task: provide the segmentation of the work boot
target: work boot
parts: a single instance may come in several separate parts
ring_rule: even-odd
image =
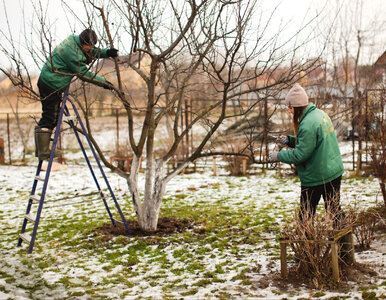
[[[35,156],[39,158],[39,160],[48,160],[50,157],[51,152],[50,145],[52,130],[48,128],[41,128],[37,125],[35,128]],[[61,155],[61,151],[55,151],[55,156],[53,157],[57,157]]]

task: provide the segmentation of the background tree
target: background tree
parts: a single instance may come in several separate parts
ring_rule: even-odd
[[[163,196],[167,183],[190,163],[201,157],[220,154],[243,155],[255,162],[254,147],[249,145],[250,152],[226,152],[213,148],[219,131],[225,123],[229,124],[238,118],[251,116],[253,111],[260,109],[259,102],[266,99],[266,95],[276,95],[311,70],[318,59],[309,60],[307,44],[314,41],[309,32],[310,24],[318,21],[318,15],[308,19],[293,34],[288,35],[287,24],[273,24],[275,8],[269,15],[253,0],[235,1],[199,0],[172,1],[114,0],[106,4],[102,1],[83,0],[88,16],[87,24],[104,36],[107,45],[130,54],[125,62],[115,59],[116,88],[113,92],[124,108],[127,116],[129,146],[134,156],[129,174],[109,163],[91,133],[91,137],[104,164],[119,175],[126,179],[140,227],[147,231],[156,231]],[[138,108],[132,95],[128,92],[121,73],[124,65],[137,73],[142,80],[146,97],[142,111],[143,118],[134,117]],[[2,50],[11,60],[14,68],[10,71],[2,70],[7,76],[15,79],[14,84],[22,86],[34,96],[32,86],[23,80],[24,66],[18,55],[9,52],[5,45]],[[43,16],[43,9],[38,9],[42,53],[31,52],[37,62],[42,63],[53,47],[49,29]],[[175,169],[167,173],[167,162],[180,151],[193,128],[201,127],[202,134],[196,135],[189,150],[184,152],[183,158]],[[205,88],[210,94],[210,101],[197,105],[188,103],[195,91]],[[169,142],[162,152],[155,143],[157,136],[164,135],[163,127],[169,123]],[[145,162],[145,180],[142,189],[139,185],[139,169],[142,158]],[[135,62],[132,57],[139,54],[143,59]],[[97,72],[101,66],[93,64]],[[9,37],[9,45],[14,44]]]
[[[366,147],[368,142],[369,132],[364,128],[368,127],[365,104],[366,90],[371,89],[376,81],[376,77],[372,69],[371,65],[384,50],[385,46],[385,40],[382,32],[385,25],[385,21],[381,11],[376,11],[370,19],[364,12],[365,1],[361,0],[357,0],[349,3],[340,1],[331,2],[328,7],[332,14],[336,19],[336,30],[335,34],[330,41],[330,46],[324,57],[330,78],[326,83],[334,96],[339,98],[343,98],[342,104],[351,111],[341,110],[351,127],[352,153],[352,163],[353,169],[362,170],[362,158],[365,148],[362,142],[366,141]],[[336,116],[338,119],[342,116]]]

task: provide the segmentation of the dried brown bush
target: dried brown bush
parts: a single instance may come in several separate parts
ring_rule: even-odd
[[[314,286],[318,287],[322,284],[329,281],[331,277],[331,257],[330,253],[331,249],[331,245],[324,242],[330,240],[336,232],[333,228],[333,219],[329,214],[323,215],[317,214],[313,217],[305,218],[301,221],[296,213],[294,221],[286,227],[282,233],[282,238],[288,240],[294,241],[291,245],[293,253],[294,259],[298,262],[296,271],[304,277],[309,279]]]
[[[356,239],[357,244],[357,248],[361,250],[369,249],[372,243],[376,237],[377,232],[379,228],[385,228],[385,219],[382,215],[382,210],[384,214],[384,209],[380,208],[376,208],[362,209],[353,208],[348,211],[348,220],[349,218],[353,229],[353,233]]]

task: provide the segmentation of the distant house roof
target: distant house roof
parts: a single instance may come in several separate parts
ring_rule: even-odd
[[[374,65],[377,66],[385,66],[386,64],[386,50],[377,60]]]

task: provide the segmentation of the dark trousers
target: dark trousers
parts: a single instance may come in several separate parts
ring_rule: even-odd
[[[42,108],[42,117],[38,123],[39,128],[47,128],[51,129],[51,130],[55,128],[57,124],[60,111],[60,104],[62,100],[62,92],[58,92],[41,81],[40,77],[37,84],[41,98]]]
[[[340,206],[340,190],[341,180],[342,176],[339,177],[325,184],[320,185],[312,187],[301,187],[300,208],[299,218],[301,220],[312,217],[314,216],[321,196],[323,197],[325,206],[326,213],[330,213],[334,221],[335,228],[339,223],[345,216],[343,211]]]

